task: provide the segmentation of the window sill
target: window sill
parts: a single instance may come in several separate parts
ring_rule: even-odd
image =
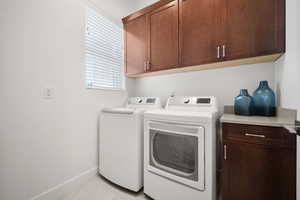
[[[100,91],[115,92],[127,92],[127,90],[125,89],[121,89],[107,88],[91,88],[87,87],[84,89],[91,90]]]

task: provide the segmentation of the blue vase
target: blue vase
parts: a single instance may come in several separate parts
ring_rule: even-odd
[[[240,94],[236,97],[235,98],[234,108],[235,114],[240,115],[247,115],[245,116],[253,115],[254,113],[254,102],[252,97],[248,94],[248,90],[246,89],[241,89],[240,92]]]
[[[275,116],[276,114],[275,94],[271,88],[269,86],[267,81],[261,81],[259,86],[253,95],[254,103],[254,107],[255,113],[256,115],[267,116]]]

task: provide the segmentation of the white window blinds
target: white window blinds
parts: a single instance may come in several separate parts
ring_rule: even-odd
[[[87,12],[87,24],[85,41],[86,49],[86,82],[87,88],[119,89],[123,89],[123,38],[122,29],[114,23],[101,15],[94,10],[88,7]]]

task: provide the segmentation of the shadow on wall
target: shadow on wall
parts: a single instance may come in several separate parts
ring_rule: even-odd
[[[277,83],[276,86],[276,105],[279,107],[281,104],[281,88],[279,83]]]

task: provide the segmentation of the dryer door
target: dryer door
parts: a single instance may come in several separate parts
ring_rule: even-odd
[[[149,171],[150,171],[168,178],[199,190],[204,190],[204,129],[203,127],[159,122],[151,122],[149,125],[150,143],[149,148]]]

